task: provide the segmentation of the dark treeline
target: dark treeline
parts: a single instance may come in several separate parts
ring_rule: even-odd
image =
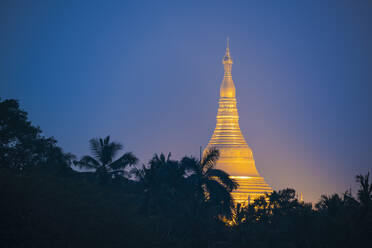
[[[355,177],[360,187],[354,197],[349,190],[343,194],[323,195],[315,205],[297,200],[295,189],[275,190],[271,195],[258,199],[247,207],[235,207],[230,193],[238,186],[225,172],[214,168],[218,157],[218,150],[212,150],[200,161],[191,157],[184,157],[181,161],[172,160],[170,155],[154,155],[147,165],[140,167],[136,157],[132,152],[120,153],[122,148],[121,144],[111,141],[109,136],[103,139],[92,139],[89,144],[92,153],[79,159],[71,154],[63,152],[54,139],[43,137],[40,129],[32,125],[16,100],[0,100],[0,247],[269,247],[372,247],[372,186],[368,174]],[[81,168],[80,173],[72,168]],[[128,180],[129,176],[137,180]]]

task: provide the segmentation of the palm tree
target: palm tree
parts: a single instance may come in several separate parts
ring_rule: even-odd
[[[105,138],[94,138],[89,141],[90,145],[90,149],[94,157],[88,155],[84,156],[78,161],[74,161],[75,165],[81,168],[90,169],[94,169],[99,176],[104,177],[110,176],[113,177],[120,175],[123,176],[125,173],[124,169],[128,166],[131,166],[137,164],[138,160],[133,154],[132,152],[125,153],[120,157],[116,160],[114,160],[117,154],[123,147],[120,143],[114,142],[110,142],[110,135]]]
[[[357,175],[356,177],[356,181],[360,184],[360,188],[358,191],[358,198],[360,203],[365,210],[367,210],[372,207],[371,205],[372,203],[372,183],[369,182],[369,172],[365,175]]]
[[[219,157],[219,151],[215,147],[206,152],[201,161],[191,157],[184,157],[181,161],[182,166],[185,168],[189,175],[188,180],[192,181],[196,188],[195,193],[200,202],[204,202],[208,204],[212,214],[216,216],[220,215],[222,217],[230,218],[234,207],[234,203],[231,192],[238,187],[237,182],[229,177],[229,174],[220,169],[216,169],[216,163]]]

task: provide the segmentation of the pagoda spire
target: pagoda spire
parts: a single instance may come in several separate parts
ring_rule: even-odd
[[[235,97],[235,88],[234,83],[232,79],[232,75],[231,73],[233,61],[230,54],[230,40],[228,36],[227,38],[226,51],[224,56],[222,62],[224,66],[224,76],[223,81],[220,88],[220,97]]]
[[[229,42],[230,38],[228,37],[227,36],[227,40],[226,43],[227,41],[226,50],[226,56],[230,57],[230,46]]]
[[[218,148],[220,155],[215,168],[221,169],[228,173],[230,177],[237,181],[239,185],[238,189],[233,191],[232,195],[236,203],[244,204],[273,191],[271,188],[258,173],[253,156],[252,151],[246,142],[241,132],[239,124],[239,117],[236,98],[236,91],[231,72],[233,61],[230,54],[230,41],[227,37],[226,47],[226,51],[222,61],[225,72],[220,88],[220,95],[218,111],[216,119],[216,126],[212,136],[207,146],[204,151],[204,155],[210,148]]]
[[[231,72],[231,64],[233,64],[233,61],[230,54],[230,39],[228,36],[227,39],[226,50],[225,55],[223,59],[223,64],[226,65],[230,65],[230,74]],[[226,71],[226,66],[225,68],[225,73]]]

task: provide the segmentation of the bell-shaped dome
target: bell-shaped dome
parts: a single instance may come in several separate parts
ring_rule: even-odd
[[[220,97],[230,97],[235,98],[235,87],[233,81],[231,77],[224,77],[223,81],[220,88]]]

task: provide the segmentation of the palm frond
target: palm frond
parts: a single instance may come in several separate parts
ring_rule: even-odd
[[[208,170],[209,168],[213,168],[215,165],[219,157],[219,150],[213,147],[207,151],[206,152],[202,159],[201,164],[201,169],[204,171]]]
[[[64,156],[64,158],[67,164],[70,166],[73,164],[75,164],[76,160],[76,156],[73,154],[69,153],[65,153]]]
[[[359,200],[363,206],[368,206],[371,204],[372,200],[372,183],[369,182],[369,177],[370,173],[369,172],[365,175],[358,175],[356,176],[356,180],[359,184],[359,188],[360,187],[357,194]]]
[[[150,168],[154,166],[155,166],[160,163],[161,160],[160,159],[158,154],[154,154],[150,161],[149,162]]]
[[[118,159],[109,165],[113,170],[123,169],[129,165],[134,165],[138,163],[138,158],[131,152],[127,152]]]
[[[111,160],[115,158],[118,151],[119,151],[123,148],[122,144],[116,142],[112,142],[108,144],[105,144],[105,152],[107,152],[107,155]]]
[[[172,162],[171,158],[170,160],[171,154],[172,153],[168,153],[167,157],[162,153],[161,152],[160,157],[158,154],[154,154],[152,158],[149,162],[150,165],[155,167],[163,165],[169,162]]]
[[[214,180],[207,180],[205,183],[205,187],[208,192],[209,197],[208,202],[209,202],[214,206],[219,209],[218,212],[223,214],[225,217],[230,218],[234,207],[234,202],[231,193],[227,191],[225,187],[218,182]]]
[[[78,161],[74,161],[74,164],[79,167],[82,168],[92,169],[96,169],[100,167],[101,166],[100,164],[97,160],[90,156],[84,156]]]
[[[142,181],[144,180],[146,172],[147,169],[145,165],[143,163],[142,168],[137,168],[135,167],[130,170],[130,174],[131,172],[133,176],[134,175],[137,180]]]
[[[210,169],[206,172],[209,178],[210,177],[215,178],[218,182],[223,184],[229,192],[230,192],[238,188],[239,185],[238,184],[235,179],[230,178],[229,174],[222,170],[216,169]]]
[[[139,172],[139,169],[135,167],[133,167],[129,169],[128,173],[129,177],[134,177],[135,180],[139,180],[140,179],[139,174],[140,176],[141,172]]]
[[[109,134],[103,141],[104,146],[105,145],[109,144],[110,138]]]
[[[162,152],[160,156],[160,161],[164,163],[166,162],[165,156]]]
[[[170,161],[171,153],[169,151],[167,158],[166,162],[167,160],[167,162]]]
[[[186,156],[182,158],[180,162],[181,165],[185,170],[197,173],[200,173],[200,166],[199,162],[196,158],[192,157],[188,157]]]
[[[122,149],[123,146],[119,143],[115,142],[110,142],[110,136],[105,137],[107,138],[102,139],[94,138],[89,141],[91,151],[94,157],[100,161],[103,165],[107,165],[112,162],[112,161],[115,157],[118,151]]]
[[[95,158],[100,160],[102,156],[102,144],[101,139],[96,138],[92,138],[89,142],[90,146],[89,146],[92,153]]]

